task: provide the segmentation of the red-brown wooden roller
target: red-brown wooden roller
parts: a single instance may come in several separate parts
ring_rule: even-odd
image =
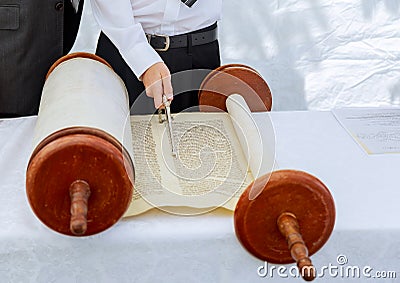
[[[123,215],[130,204],[133,190],[134,172],[133,164],[129,154],[121,142],[111,134],[99,128],[84,126],[71,126],[54,132],[47,136],[35,147],[29,162],[26,175],[26,187],[28,199],[32,209],[38,218],[47,226],[53,230],[63,234],[74,236],[88,236],[104,231],[117,222]],[[79,53],[66,56],[57,61],[50,69],[48,76],[61,64],[68,64],[69,60],[84,58],[89,61],[94,60],[100,63],[100,69],[109,68],[105,61],[92,54]],[[72,110],[68,115],[79,118],[83,114]],[[54,116],[47,116],[46,120],[53,118],[58,119],[56,112]],[[74,81],[69,83],[78,89],[86,86],[73,85]],[[114,76],[111,81],[119,81]],[[97,116],[96,111],[89,109]],[[83,72],[82,76],[88,75]]]
[[[309,257],[320,249],[327,241],[333,229],[335,221],[335,208],[333,199],[329,191],[323,183],[315,177],[305,172],[293,170],[283,170],[273,172],[257,179],[245,190],[236,206],[234,220],[237,237],[243,246],[252,254],[258,258],[273,263],[282,264],[296,262],[304,279],[309,281],[315,278],[315,271]]]
[[[271,92],[268,85],[256,70],[248,66],[239,64],[227,64],[229,65],[224,65],[214,70],[208,74],[201,84],[198,96],[199,98],[200,111],[209,111],[213,112],[219,109],[222,111],[227,111],[226,105],[225,103],[228,96],[232,94],[240,94],[245,100],[252,112],[259,112],[270,111],[272,106],[272,99]]]
[[[245,191],[241,196],[235,210],[234,219],[236,235],[243,246],[252,254],[262,260],[272,263],[283,264],[296,262],[302,276],[305,280],[310,281],[314,279],[316,275],[315,270],[309,257],[320,249],[327,241],[333,229],[335,221],[335,208],[333,199],[329,191],[322,182],[315,177],[305,172],[294,170],[280,170],[263,176],[255,180]],[[252,68],[242,65],[235,64],[222,66],[209,74],[203,81],[199,94],[200,111],[226,111],[226,98],[232,94],[241,94],[252,112],[263,111],[270,111],[272,102],[271,93],[267,84]]]

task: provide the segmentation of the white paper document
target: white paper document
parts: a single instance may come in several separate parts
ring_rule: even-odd
[[[347,131],[364,150],[369,154],[387,154],[400,153],[400,108],[393,107],[391,108],[350,108],[336,109],[332,111],[336,118]]]

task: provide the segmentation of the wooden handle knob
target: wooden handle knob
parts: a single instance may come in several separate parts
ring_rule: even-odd
[[[90,188],[88,183],[82,180],[77,180],[72,183],[70,187],[71,207],[70,211],[71,213],[70,229],[73,234],[78,236],[82,235],[86,232],[87,228],[87,219],[88,203],[88,199],[90,195]]]
[[[300,273],[304,280],[308,281],[312,281],[315,277],[315,269],[308,255],[308,250],[304,242],[299,230],[299,225],[297,219],[295,215],[291,213],[283,213],[278,217],[277,222],[281,234],[287,239],[288,247],[291,253],[292,258],[295,260],[299,269]]]

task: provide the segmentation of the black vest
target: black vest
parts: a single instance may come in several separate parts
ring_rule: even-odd
[[[10,117],[32,115],[37,114],[42,90],[45,80],[46,73],[54,62],[69,50],[75,38],[81,15],[76,15],[69,0],[62,1],[58,0],[0,0],[0,117]],[[64,26],[70,21],[68,31],[64,33]]]

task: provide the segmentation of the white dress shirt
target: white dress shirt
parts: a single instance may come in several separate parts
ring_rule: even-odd
[[[178,0],[90,0],[94,17],[104,32],[119,50],[123,58],[138,78],[152,65],[158,62],[162,62],[161,58],[148,43],[145,34],[177,35],[197,30],[209,26],[220,19],[222,8],[222,0],[199,0],[190,8]]]

